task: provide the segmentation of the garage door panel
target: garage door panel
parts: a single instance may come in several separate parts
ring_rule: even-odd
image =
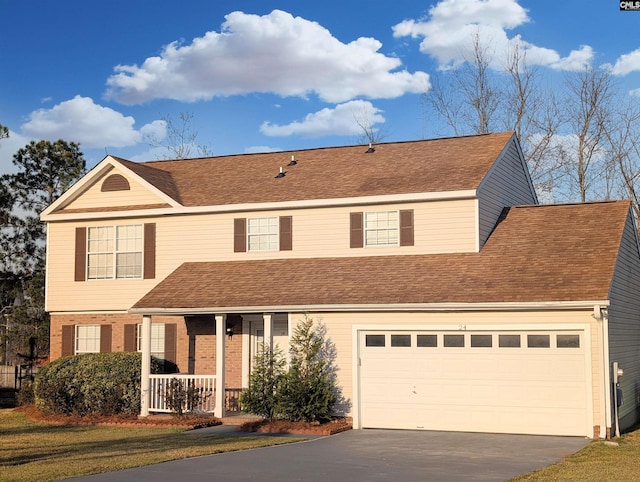
[[[438,348],[408,347],[377,347],[371,350],[361,344],[360,361],[360,410],[361,424],[365,427],[494,432],[566,435],[584,435],[588,433],[586,425],[587,411],[586,367],[584,349],[534,348],[498,348],[496,342],[491,348],[470,348],[467,337],[466,347],[449,349],[442,347],[440,337]],[[550,333],[552,342],[555,335]]]

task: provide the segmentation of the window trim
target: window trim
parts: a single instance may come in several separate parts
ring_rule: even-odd
[[[100,353],[101,351],[102,333],[102,329],[100,324],[79,324],[75,325],[74,340],[74,354]],[[94,349],[90,350],[85,349],[83,350],[79,350],[80,339],[80,332],[88,329],[91,328],[97,331],[97,338],[95,338],[95,334],[91,339],[95,345],[97,339],[97,350]],[[81,339],[85,342],[90,339],[86,336]]]
[[[279,251],[280,241],[279,216],[265,216],[263,217],[248,217],[246,220],[246,252],[272,252]],[[263,237],[268,237],[267,248],[251,248],[251,237],[260,239]],[[252,234],[251,232],[252,228],[252,221],[257,221],[258,225],[253,228],[259,230],[264,227],[263,222],[267,222],[268,233],[262,233],[260,232]],[[259,241],[257,246],[263,246],[263,242]]]

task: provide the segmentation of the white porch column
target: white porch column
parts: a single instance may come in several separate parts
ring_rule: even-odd
[[[226,321],[226,314],[215,314],[216,326],[216,382],[215,399],[214,416],[221,418],[225,416],[225,351]]]
[[[273,313],[263,313],[264,343],[268,344],[269,349],[273,351]]]
[[[141,367],[141,404],[140,417],[146,417],[149,415],[150,399],[150,383],[151,361],[151,316],[145,315],[142,320],[141,347],[142,352]]]

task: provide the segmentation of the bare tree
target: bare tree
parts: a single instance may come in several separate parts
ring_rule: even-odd
[[[377,122],[375,118],[376,112],[369,108],[369,103],[362,103],[360,109],[352,110],[353,119],[361,131],[356,140],[356,143],[361,144],[373,144],[380,143],[384,138],[388,136],[388,132],[382,128],[374,127]]]
[[[193,129],[193,114],[181,112],[177,121],[174,121],[172,117],[168,115],[162,117],[166,128],[166,136],[162,138],[152,135],[146,136],[146,141],[151,147],[164,149],[159,158],[164,159],[183,159],[191,157],[192,149],[196,152],[198,156],[203,157],[212,155],[210,147],[206,145],[200,145],[196,143],[198,135],[198,131]]]
[[[0,139],[8,138],[9,136],[9,131],[7,127],[0,124]]]
[[[542,199],[552,200],[554,189],[561,177],[562,158],[559,154],[557,145],[554,141],[562,122],[561,112],[553,92],[541,88],[540,70],[527,64],[526,53],[516,41],[511,46],[504,68],[507,77],[504,87],[504,129],[514,130],[521,144],[530,172],[535,187]]]
[[[603,69],[589,68],[566,77],[566,97],[563,104],[566,112],[567,125],[575,140],[575,145],[568,150],[567,174],[574,180],[578,196],[581,202],[586,201],[588,196],[603,195],[602,188],[599,184],[606,172],[607,166],[604,160],[604,151],[606,138],[605,127],[611,115],[614,86],[609,72]],[[601,192],[596,191],[601,188]]]
[[[470,133],[479,134],[491,132],[495,123],[495,116],[501,105],[499,93],[501,89],[498,78],[491,74],[490,67],[493,56],[489,47],[482,44],[479,32],[476,32],[472,38],[472,46],[470,52],[463,55],[465,61],[453,70],[432,76],[432,89],[426,96],[432,109],[451,129],[456,136]]]

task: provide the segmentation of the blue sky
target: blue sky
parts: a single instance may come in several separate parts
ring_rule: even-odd
[[[108,153],[133,160],[151,160],[158,157],[146,140],[150,135],[160,140],[166,131],[162,118],[178,119],[180,113],[190,113],[198,144],[206,145],[213,155],[355,144],[360,133],[355,118],[366,118],[385,133],[385,142],[442,135],[439,127],[422,121],[420,95],[429,90],[431,75],[459,63],[475,31],[492,44],[495,68],[499,70],[503,53],[516,37],[527,51],[527,59],[555,79],[589,65],[610,68],[620,85],[640,102],[640,12],[621,12],[615,0],[591,2],[538,0],[451,0],[435,1],[325,0],[321,2],[220,0],[113,0],[97,3],[85,0],[0,0],[0,123],[10,128],[10,139],[0,141],[0,172],[12,172],[11,157],[32,139],[78,141],[91,168]]]

